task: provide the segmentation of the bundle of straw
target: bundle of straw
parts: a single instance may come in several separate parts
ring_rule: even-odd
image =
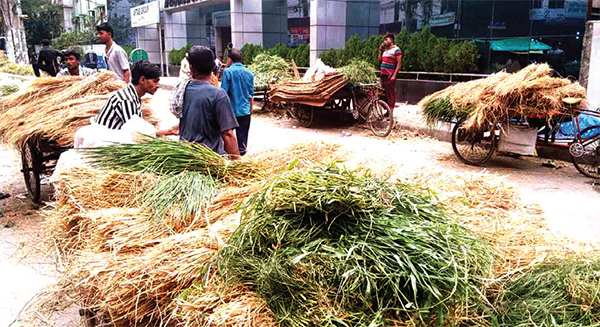
[[[217,253],[215,249],[205,247],[199,242],[201,234],[207,232],[202,230],[186,234],[180,234],[161,239],[146,241],[156,245],[148,247],[141,252],[130,252],[118,254],[113,252],[79,252],[79,257],[69,266],[69,271],[62,279],[63,288],[74,290],[73,297],[78,298],[81,305],[99,310],[108,322],[120,326],[153,326],[169,320],[171,315],[169,307],[174,299],[202,276],[197,272],[200,266],[211,259]]]
[[[502,72],[494,74],[487,78],[458,84],[423,98],[419,103],[427,120],[431,123],[441,120],[448,121],[457,118],[468,119],[467,128],[474,128],[485,127],[507,118],[517,116],[522,117],[535,116],[550,117],[567,112],[562,101],[566,97],[585,98],[585,89],[577,83],[572,83],[569,79],[555,78],[551,77],[552,69],[546,64],[532,64],[513,74]]]
[[[61,146],[67,146],[72,145],[74,135],[78,128],[89,124],[89,118],[97,115],[108,98],[108,94],[124,87],[124,83],[116,79],[114,74],[110,72],[104,72],[88,77],[37,78],[28,85],[22,87],[20,91],[10,96],[0,99],[0,139],[3,143],[13,145],[20,149],[30,138],[41,138],[51,141],[55,141]]]
[[[195,284],[189,289],[183,292],[181,296],[175,300],[174,315],[187,326],[197,326],[208,327],[212,326],[235,327],[241,326],[254,327],[271,327],[277,325],[275,318],[265,301],[247,287],[240,285],[230,285],[220,278],[218,274],[214,274],[201,284]]]

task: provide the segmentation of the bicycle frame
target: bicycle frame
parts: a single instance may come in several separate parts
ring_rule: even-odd
[[[375,87],[368,87],[364,93],[366,93],[367,100],[357,108],[356,91],[352,90],[353,101],[355,105],[353,112],[357,110],[359,114],[364,120],[369,107],[375,104],[379,99],[379,95]],[[379,84],[374,84],[372,85],[363,85],[366,86],[375,86]]]

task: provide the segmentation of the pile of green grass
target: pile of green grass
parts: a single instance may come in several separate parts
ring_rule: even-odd
[[[282,58],[276,55],[270,55],[265,53],[261,53],[255,57],[253,64],[248,67],[255,75],[255,90],[262,90],[266,89],[268,85],[277,81],[283,78],[291,78],[292,76],[291,71],[293,67]]]
[[[180,141],[180,142],[139,135],[139,143],[130,144],[120,143],[100,147],[81,149],[84,157],[91,161],[96,167],[101,168],[127,172],[145,172],[157,175],[168,175],[177,174],[188,171],[193,172],[198,172],[213,178],[218,182],[243,182],[258,177],[261,172],[261,163],[245,160],[229,161],[220,155],[200,144]]]
[[[19,91],[19,86],[15,84],[3,84],[5,85],[0,85],[0,96],[6,96],[10,95]]]
[[[375,69],[372,64],[362,60],[355,60],[346,66],[336,69],[341,73],[348,79],[348,83],[353,84],[370,84],[377,83],[378,79]]]
[[[593,259],[571,259],[565,260],[551,259],[537,265],[530,271],[507,283],[496,299],[497,319],[494,324],[498,326],[566,326],[600,326],[600,257]]]
[[[480,277],[489,277],[494,258],[488,243],[469,233],[466,229],[447,218],[442,208],[435,204],[431,197],[407,185],[393,185],[368,175],[362,176],[334,165],[302,172],[284,172],[275,177],[258,193],[251,197],[243,208],[241,224],[222,253],[222,274],[235,281],[243,283],[264,298],[282,326],[388,326],[394,321],[403,321],[415,324],[444,323],[446,315],[457,307],[471,303],[481,285]]]

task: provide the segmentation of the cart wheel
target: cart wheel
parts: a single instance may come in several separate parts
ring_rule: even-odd
[[[295,106],[294,104],[289,102],[284,102],[286,103],[282,103],[282,107],[288,117],[293,119],[297,119]]]
[[[584,139],[580,142],[577,140],[571,144],[569,149],[572,161],[576,169],[582,174],[591,178],[600,179],[600,136],[596,135],[588,139]],[[586,128],[581,131],[580,135],[584,135],[591,130],[600,129],[599,125]]]
[[[460,119],[453,129],[451,142],[455,154],[463,163],[477,166],[481,165],[491,158],[496,149],[497,138],[496,135],[494,125],[490,125],[487,129],[475,131],[465,129],[466,122],[468,121]]]
[[[41,157],[42,156],[35,143],[31,140],[24,144],[21,152],[22,164],[22,169],[26,186],[30,197],[33,202],[39,203],[41,191],[40,190]]]
[[[313,121],[314,113],[314,108],[310,106],[304,105],[297,105],[296,108],[296,118],[301,126],[306,127],[310,127]]]
[[[390,109],[387,103],[381,100],[377,100],[369,109],[367,113],[367,123],[372,132],[376,136],[383,137],[387,137],[390,133],[392,129],[394,124],[393,109]]]

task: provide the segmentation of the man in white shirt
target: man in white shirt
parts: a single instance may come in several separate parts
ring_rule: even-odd
[[[95,27],[97,31],[97,36],[100,42],[105,45],[106,60],[109,70],[114,72],[122,79],[129,84],[131,78],[129,62],[127,55],[123,48],[114,42],[113,37],[114,33],[111,25],[107,23],[103,23]]]
[[[69,50],[64,53],[67,68],[61,70],[56,76],[79,76],[86,77],[94,74],[95,71],[86,67],[81,66],[80,61],[80,56],[79,52],[73,50]]]

